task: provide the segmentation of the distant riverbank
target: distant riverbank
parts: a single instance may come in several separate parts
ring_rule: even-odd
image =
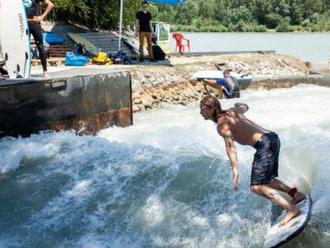
[[[309,33],[305,32],[283,33],[272,32],[258,33],[235,32],[227,33],[204,33],[189,32],[184,33],[185,37],[190,40],[192,52],[206,52],[229,51],[244,51],[267,50],[274,50],[280,54],[285,54],[297,57],[305,61],[318,62],[328,62],[330,55],[330,32],[319,32]],[[175,51],[175,41],[171,38],[171,51]]]
[[[330,32],[330,25],[319,25],[317,24],[304,26],[300,25],[291,25],[285,22],[279,24],[276,28],[272,29],[267,28],[265,25],[247,24],[243,24],[239,26],[232,27],[228,27],[221,25],[217,25],[205,26],[197,27],[193,25],[173,25],[171,31],[174,32],[280,32],[278,33],[285,32]]]

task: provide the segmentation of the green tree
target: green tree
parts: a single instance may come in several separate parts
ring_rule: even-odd
[[[284,30],[287,25],[296,25],[298,30],[302,30],[306,28],[311,29],[327,30],[330,25],[330,0],[226,0],[185,0],[183,6],[158,5],[154,4],[149,7],[154,20],[164,21],[186,30],[196,30],[213,31],[222,30],[243,31],[264,30],[266,25],[267,28],[276,28],[280,23]],[[55,10],[51,13],[54,20],[70,21],[85,25],[91,28],[113,29],[118,31],[120,0],[53,0],[55,4]],[[135,19],[135,13],[140,9],[142,0],[124,0],[124,17],[123,21],[124,25],[134,25]]]
[[[247,23],[252,21],[252,14],[246,7],[242,6],[240,6],[240,7],[227,10],[226,16],[224,19],[224,23],[228,25],[229,23],[236,24],[240,21],[245,22]]]
[[[276,31],[279,32],[290,32],[294,31],[292,27],[290,25],[288,21],[284,19],[282,19],[276,28]]]
[[[291,7],[287,0],[275,0],[273,3],[273,9],[275,13],[281,15],[283,17],[289,16],[291,12]]]
[[[296,25],[300,25],[303,20],[303,14],[301,4],[300,6],[298,0],[292,0],[291,5],[291,24]]]
[[[271,0],[256,0],[254,5],[251,10],[256,21],[261,24],[266,24],[266,16],[270,13],[272,8],[272,4]]]
[[[304,18],[308,18],[315,13],[320,13],[324,4],[323,4],[322,0],[301,0],[302,3],[303,15]]]
[[[192,23],[193,23],[193,21],[198,15],[198,5],[192,1],[187,1],[181,8],[179,13],[178,11],[178,22],[181,24],[188,25]]]
[[[215,12],[214,6],[214,2],[212,1],[202,1],[199,6],[199,8],[198,15],[207,19],[210,19],[214,17],[214,10]]]
[[[271,13],[267,15],[266,14],[265,21],[265,25],[269,28],[273,29],[276,28],[283,19],[284,18],[280,15],[276,13]]]

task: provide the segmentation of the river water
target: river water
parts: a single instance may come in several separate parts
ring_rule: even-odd
[[[315,62],[328,62],[330,58],[330,32],[318,33],[319,32],[311,33],[304,32],[296,33],[277,33],[267,32],[265,33],[184,33],[185,37],[190,40],[191,46],[191,52],[210,52],[233,51],[244,51],[267,50],[275,50],[277,53],[290,55],[298,57],[306,61]],[[175,52],[175,43],[173,39],[171,39],[171,51]]]
[[[103,130],[95,137],[90,136],[78,137],[72,132],[47,132],[23,139],[6,138],[0,141],[0,247],[107,247],[111,248],[132,247],[243,247],[262,247],[264,235],[270,224],[270,202],[252,194],[249,190],[250,172],[254,149],[246,146],[238,146],[240,169],[240,188],[238,192],[232,191],[230,177],[230,165],[224,150],[224,142],[218,137],[213,123],[204,121],[199,114],[198,103],[188,106],[169,106],[164,109],[135,114],[135,125],[127,128],[110,128]],[[330,88],[302,85],[290,89],[258,90],[243,90],[241,100],[251,106],[247,116],[263,126],[277,132],[282,142],[280,161],[280,178],[291,185],[296,185],[305,192],[310,192],[315,202],[311,222],[301,235],[284,247],[329,247],[330,241],[330,162],[329,148],[330,144]],[[231,106],[235,100],[225,100],[221,103],[226,107]]]

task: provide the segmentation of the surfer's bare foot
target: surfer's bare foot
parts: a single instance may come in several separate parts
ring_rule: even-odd
[[[299,208],[295,207],[293,209],[288,211],[286,217],[280,222],[279,226],[282,227],[286,225],[289,221],[296,217],[300,215],[301,212]]]
[[[46,72],[44,72],[43,75],[44,79],[49,79],[50,77],[48,73]]]
[[[304,194],[297,191],[294,195],[292,199],[292,204],[295,205],[300,202],[304,200],[306,198]]]

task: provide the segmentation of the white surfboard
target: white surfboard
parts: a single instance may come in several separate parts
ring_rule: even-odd
[[[2,54],[5,61],[5,67],[8,72],[10,78],[14,79],[17,78],[29,78],[30,76],[31,65],[30,44],[28,30],[28,26],[26,14],[24,6],[22,0],[0,0],[0,31]]]
[[[277,216],[273,224],[268,231],[265,237],[264,248],[271,248],[278,247],[289,241],[295,237],[302,232],[307,225],[311,217],[312,207],[312,199],[310,195],[308,195],[305,200],[295,205],[302,211],[300,215],[291,220],[290,222],[280,228],[279,224],[286,215],[286,211],[282,211],[279,216]]]
[[[212,79],[215,80],[224,78],[223,73],[223,71],[215,70],[205,70],[203,71],[199,71],[195,73],[194,73],[192,77],[196,80],[208,79]],[[248,79],[252,80],[252,77],[249,75],[245,75],[233,72],[231,72],[230,75],[231,76],[237,79]]]

